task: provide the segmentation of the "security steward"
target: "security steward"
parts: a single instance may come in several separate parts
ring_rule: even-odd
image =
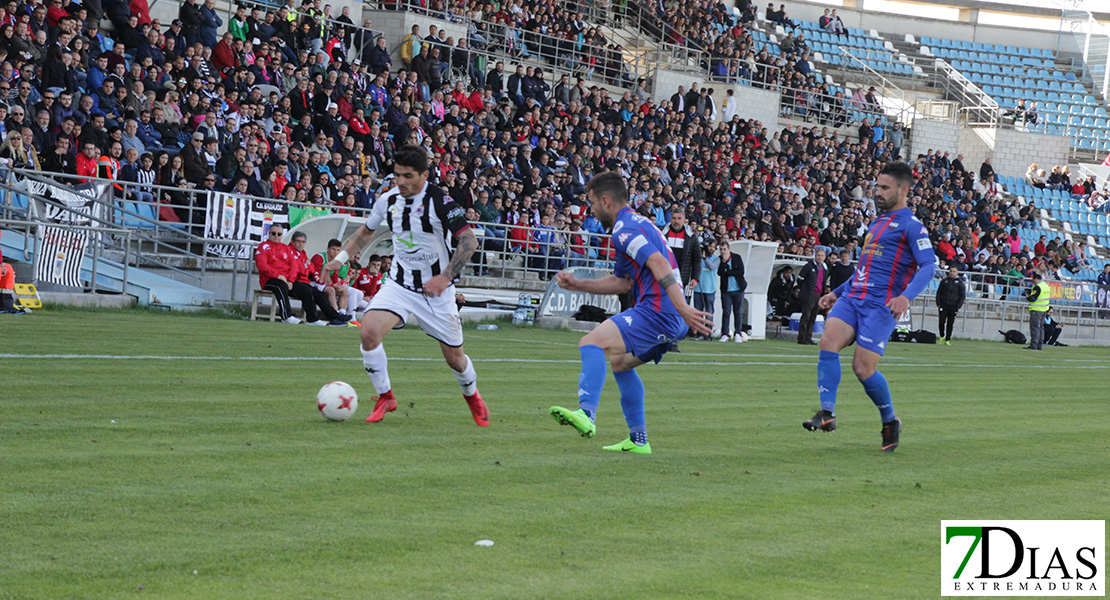
[[[1030,314],[1030,336],[1029,345],[1023,349],[1041,350],[1044,336],[1045,313],[1049,310],[1050,287],[1043,281],[1041,274],[1034,272],[1032,276],[1033,286],[1026,294],[1026,298],[1029,302]]]

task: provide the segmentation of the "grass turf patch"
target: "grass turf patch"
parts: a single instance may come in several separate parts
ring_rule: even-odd
[[[627,434],[611,377],[603,393],[596,439],[585,441],[546,415],[551,404],[574,405],[578,368],[577,333],[513,328],[468,332],[467,342],[493,422],[489,429],[476,428],[434,341],[410,326],[385,340],[399,409],[379,424],[365,424],[374,394],[358,360],[356,328],[316,328],[128,311],[45,311],[0,320],[6,356],[0,358],[0,598],[593,598],[621,596],[652,598],[929,598],[937,596],[940,519],[1103,519],[1110,482],[1104,348],[1070,348],[1024,353],[1003,344],[956,341],[952,347],[894,345],[883,364],[904,429],[897,452],[879,453],[879,419],[845,360],[836,434],[807,433],[799,425],[816,407],[815,350],[779,342],[732,344],[683,342],[682,353],[639,369],[647,390],[647,426],[655,454],[644,457],[600,451]],[[327,423],[313,407],[316,389],[331,380],[347,380],[360,392],[360,411],[346,423]],[[474,547],[479,539],[495,540],[493,548]]]

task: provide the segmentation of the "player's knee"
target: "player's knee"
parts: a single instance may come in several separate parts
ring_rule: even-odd
[[[366,326],[364,326],[361,331],[361,341],[363,349],[368,350],[372,350],[376,348],[381,344],[383,336],[373,328]]]
[[[877,369],[865,361],[858,358],[853,360],[853,372],[858,379],[862,381],[871,377]]]

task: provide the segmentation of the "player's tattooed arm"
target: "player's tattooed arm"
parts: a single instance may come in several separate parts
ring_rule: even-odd
[[[673,272],[668,274],[659,280],[659,284],[662,289],[665,290],[678,281],[674,273]]]
[[[364,225],[357,229],[353,235],[348,240],[343,249],[350,255],[353,255],[367,245],[373,237],[374,232]]]
[[[470,260],[471,257],[478,247],[478,241],[472,230],[467,229],[460,233],[456,238],[456,249],[451,257],[446,274],[448,278],[453,280],[459,276]]]

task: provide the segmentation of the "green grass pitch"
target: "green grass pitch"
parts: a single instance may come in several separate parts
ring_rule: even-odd
[[[401,407],[379,424],[364,423],[374,393],[358,359],[357,331],[149,313],[48,310],[0,321],[0,599],[224,598],[480,599],[579,598],[938,598],[941,519],[1106,519],[1110,493],[1110,349],[1049,348],[1037,354],[999,343],[956,341],[952,347],[893,344],[882,366],[905,428],[897,452],[881,453],[878,414],[853,377],[846,357],[835,434],[808,433],[799,424],[816,410],[815,349],[779,342],[737,344],[687,342],[659,366],[643,366],[651,457],[601,452],[627,434],[611,375],[602,396],[596,439],[585,441],[547,416],[549,405],[576,403],[578,333],[515,328],[467,332],[467,344],[493,421],[489,429],[476,428],[435,343],[413,327],[389,335],[390,374]],[[359,412],[346,423],[327,423],[314,408],[315,391],[332,379],[351,382],[360,393]]]

